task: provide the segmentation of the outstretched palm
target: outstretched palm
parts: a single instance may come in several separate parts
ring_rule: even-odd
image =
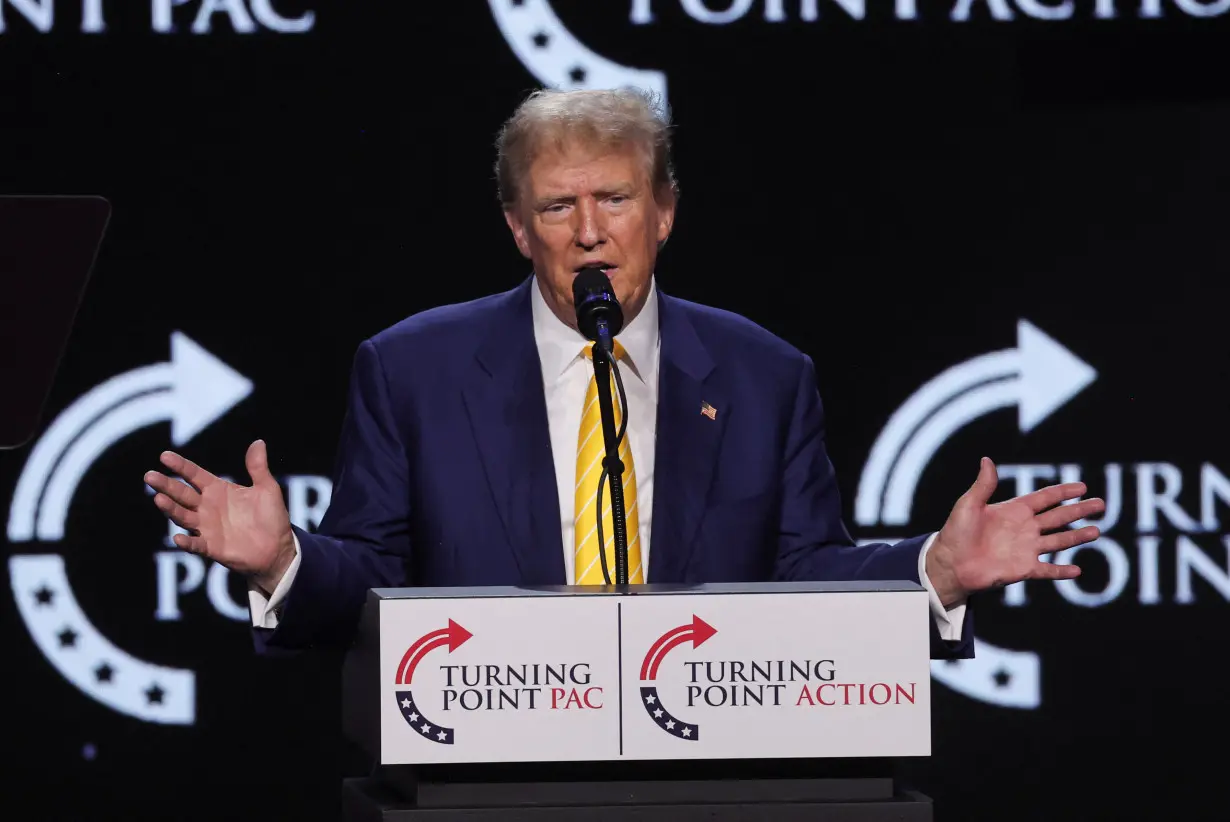
[[[936,539],[928,556],[928,575],[946,605],[958,601],[970,593],[1027,579],[1070,579],[1079,576],[1080,568],[1072,565],[1057,565],[1041,561],[1044,555],[1096,540],[1100,529],[1090,525],[1072,531],[1065,526],[1104,511],[1104,501],[1095,498],[1061,505],[1084,494],[1087,486],[1078,482],[1050,486],[1001,503],[987,504],[997,486],[997,476],[992,460],[983,458],[976,482],[958,501]]]
[[[174,522],[190,533],[174,535],[175,544],[180,548],[210,559],[249,577],[268,591],[272,590],[293,557],[293,536],[281,489],[269,471],[265,443],[259,439],[249,447],[245,460],[253,485],[243,486],[222,479],[175,452],[164,452],[159,459],[167,469],[182,478],[184,483],[154,471],[145,474],[145,482],[156,491],[154,504]]]

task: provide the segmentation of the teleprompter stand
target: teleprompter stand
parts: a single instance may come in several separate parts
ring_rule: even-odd
[[[29,441],[36,431],[110,217],[110,204],[102,198],[86,196],[0,196],[0,398],[0,450],[17,449]]]

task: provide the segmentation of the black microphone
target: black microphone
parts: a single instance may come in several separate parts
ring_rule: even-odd
[[[586,338],[599,343],[608,354],[613,354],[613,339],[623,327],[623,314],[608,277],[602,270],[595,268],[581,269],[574,279],[573,284],[574,303],[579,330]]]
[[[615,585],[627,585],[629,580],[626,516],[622,481],[623,465],[618,454],[628,417],[626,399],[621,377],[614,356],[614,338],[623,327],[623,312],[607,276],[601,269],[587,268],[578,272],[573,281],[574,305],[579,329],[586,338],[595,342],[592,359],[598,396],[598,402],[606,454],[599,480],[595,508],[600,561],[605,582],[611,585],[602,527],[603,511],[603,484],[609,480],[614,535]],[[612,370],[618,387],[623,414],[620,430],[615,429],[610,381]]]

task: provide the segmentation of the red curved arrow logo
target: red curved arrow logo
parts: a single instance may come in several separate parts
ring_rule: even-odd
[[[663,658],[676,646],[691,641],[693,648],[698,647],[717,633],[716,629],[694,614],[691,622],[669,631],[657,640],[651,647],[644,659],[641,670],[641,680],[654,680]]]
[[[413,643],[404,655],[397,669],[396,684],[407,685],[411,684],[414,671],[425,655],[438,648],[446,646],[450,654],[473,636],[470,632],[451,619],[447,628],[436,630],[425,635]]]

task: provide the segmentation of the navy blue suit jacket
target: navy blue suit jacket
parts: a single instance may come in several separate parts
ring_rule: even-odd
[[[509,292],[416,314],[360,344],[355,359],[330,504],[317,534],[297,529],[301,563],[274,630],[254,629],[259,652],[348,643],[368,588],[415,586],[562,585],[566,583],[558,501],[542,375],[533,331],[530,278]],[[873,579],[918,581],[918,556],[925,537],[856,548],[843,523],[837,481],[824,444],[825,420],[811,359],[743,317],[658,293],[661,355],[649,582],[657,583]],[[961,642],[942,642],[931,621],[933,657],[972,657],[972,615],[967,613]],[[713,421],[699,413],[703,401],[719,409]]]

